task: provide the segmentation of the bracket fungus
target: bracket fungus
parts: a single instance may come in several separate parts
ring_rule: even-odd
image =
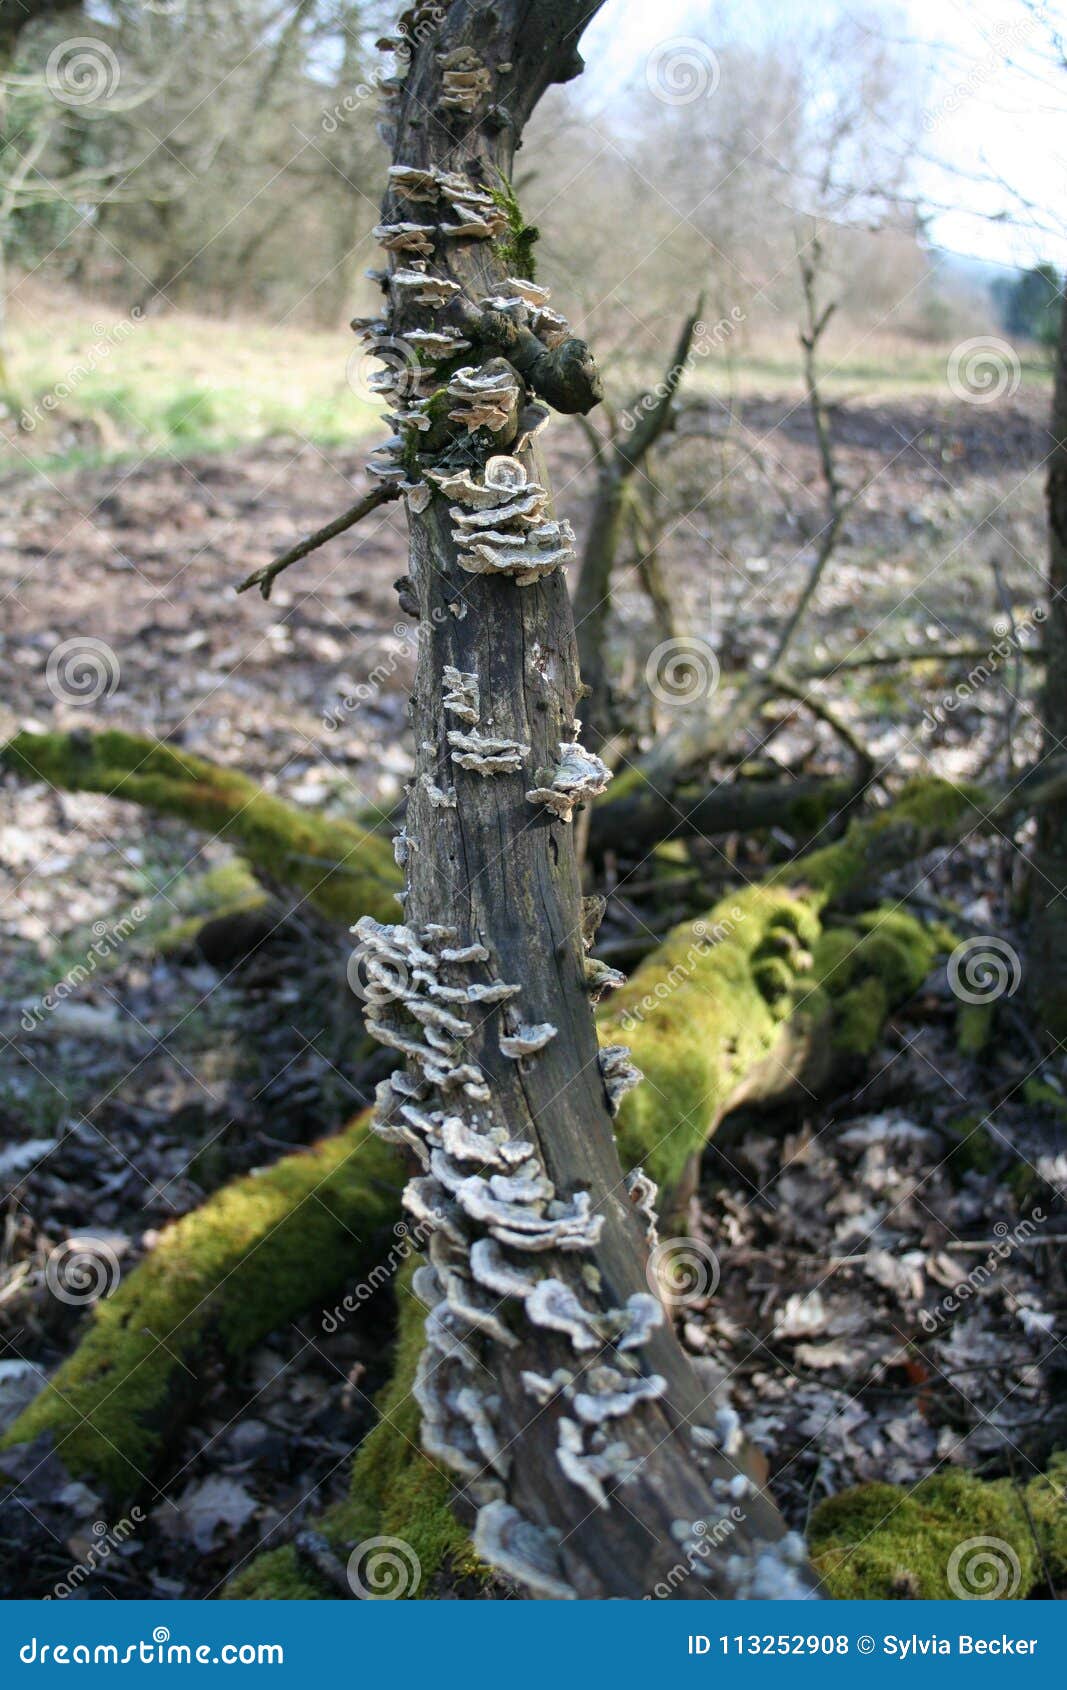
[[[436,226],[419,224],[411,221],[402,221],[394,224],[379,224],[372,233],[386,251],[412,253],[428,257],[433,253]]]
[[[450,419],[463,425],[470,434],[483,427],[493,433],[513,438],[517,431],[520,406],[520,387],[518,375],[505,360],[496,358],[479,367],[465,366],[454,372],[448,381],[447,392],[454,404],[448,414]]]
[[[445,665],[443,672],[443,679],[446,690],[442,698],[442,708],[469,724],[477,724],[480,712],[479,689],[479,679],[476,673],[462,672],[453,666]]]
[[[621,1045],[603,1046],[599,1052],[598,1059],[601,1073],[608,1096],[612,1113],[617,1114],[625,1094],[642,1082],[643,1075],[632,1062],[629,1047]]]
[[[578,1593],[562,1578],[555,1535],[528,1522],[514,1507],[501,1500],[493,1500],[480,1509],[477,1517],[473,1539],[475,1549],[487,1562],[543,1599],[554,1600],[574,1599]]]
[[[478,1282],[501,1297],[516,1297],[524,1301],[533,1291],[538,1283],[538,1276],[530,1270],[511,1262],[498,1242],[490,1237],[477,1239],[471,1246],[470,1259],[471,1271]]]
[[[569,823],[577,806],[585,800],[602,794],[612,777],[611,772],[599,757],[587,751],[576,742],[566,742],[559,745],[560,762],[555,769],[547,772],[546,783],[526,792],[528,802],[544,805],[565,823]]]
[[[641,1401],[655,1400],[663,1396],[667,1388],[665,1379],[660,1375],[628,1375],[609,1365],[591,1367],[583,1378],[584,1389],[573,1392],[573,1411],[584,1424],[596,1426],[607,1420],[626,1416]]]
[[[517,1060],[540,1051],[557,1035],[557,1028],[552,1023],[522,1024],[511,1033],[500,1038],[500,1050],[506,1057]]]
[[[586,1309],[570,1286],[555,1277],[541,1280],[526,1302],[526,1311],[532,1323],[565,1333],[575,1349],[582,1352],[599,1349],[604,1341],[598,1326],[595,1313]]]
[[[386,277],[393,298],[399,304],[409,302],[415,305],[439,308],[447,305],[461,293],[460,285],[448,278],[435,276],[412,267],[396,269]]]
[[[645,1224],[645,1238],[649,1248],[654,1249],[659,1242],[657,1213],[655,1207],[658,1191],[656,1183],[639,1167],[630,1171],[626,1176],[625,1187],[631,1203]]]
[[[482,98],[491,91],[492,83],[491,74],[478,53],[472,47],[461,47],[449,52],[436,54],[437,61],[442,69],[442,93],[440,103],[443,108],[469,114],[473,112]]]
[[[485,777],[502,773],[520,772],[525,758],[530,755],[531,747],[514,740],[483,735],[475,730],[467,734],[452,729],[447,735],[448,744],[452,747],[451,759],[456,765]]]

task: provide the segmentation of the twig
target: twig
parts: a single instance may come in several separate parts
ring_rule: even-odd
[[[798,260],[806,312],[806,327],[799,333],[804,355],[804,369],[808,405],[812,418],[826,492],[826,518],[816,556],[797,604],[781,632],[770,666],[773,671],[781,666],[805,617],[836,546],[842,524],[860,494],[846,494],[838,475],[825,404],[819,384],[818,359],[819,344],[835,310],[836,302],[831,302],[819,312],[816,299],[816,284],[822,249],[817,234],[811,242],[811,255],[799,251]]]
[[[793,700],[805,708],[818,720],[824,723],[849,749],[856,760],[860,780],[864,786],[869,782],[875,767],[875,760],[870,751],[848,724],[827,705],[792,681],[780,675],[771,675],[766,683],[778,694]]]
[[[906,650],[861,655],[854,658],[846,658],[820,666],[802,666],[791,671],[794,678],[804,680],[829,679],[840,673],[851,672],[871,668],[901,666],[925,662],[949,663],[962,661],[975,662],[988,661],[990,654],[990,644],[982,647],[944,646],[933,645]],[[1018,659],[1041,662],[1045,660],[1045,653],[1041,647],[1026,647],[1019,644]]]
[[[274,579],[287,568],[353,526],[383,504],[399,497],[401,489],[392,483],[371,488],[357,503],[331,522],[305,538],[270,564],[248,576],[235,590],[240,594],[257,585],[264,600],[269,599]]]

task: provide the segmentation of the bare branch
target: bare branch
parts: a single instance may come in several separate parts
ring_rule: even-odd
[[[401,489],[395,485],[384,484],[373,488],[354,505],[328,524],[305,538],[269,565],[252,573],[235,590],[240,594],[258,585],[262,598],[269,599],[273,583],[276,577],[289,567],[353,526],[380,506],[399,497]]]

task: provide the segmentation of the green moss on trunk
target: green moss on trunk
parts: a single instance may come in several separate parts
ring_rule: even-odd
[[[373,1134],[364,1115],[341,1134],[230,1185],[163,1231],[157,1246],[95,1309],[83,1341],[0,1441],[0,1471],[3,1449],[51,1433],[63,1465],[118,1502],[138,1493],[156,1466],[206,1364],[239,1358],[277,1326],[293,1318],[381,1261],[382,1243],[397,1214],[404,1171],[394,1153]]]
[[[21,774],[65,790],[98,792],[179,818],[233,844],[250,863],[272,881],[298,888],[326,917],[351,924],[363,913],[384,921],[394,919],[400,879],[387,839],[354,823],[302,811],[269,794],[239,772],[222,768],[169,745],[117,730],[95,733],[21,733],[0,750],[0,761]]]

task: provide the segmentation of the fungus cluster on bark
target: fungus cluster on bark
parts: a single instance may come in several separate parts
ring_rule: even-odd
[[[589,999],[621,981],[614,970],[588,966],[593,923],[582,901],[569,823],[578,805],[604,791],[610,771],[578,742],[575,636],[560,570],[574,557],[572,528],[554,515],[534,442],[550,410],[587,411],[600,397],[595,362],[535,281],[514,274],[501,248],[510,226],[506,172],[521,124],[494,101],[499,82],[530,81],[517,106],[577,68],[568,36],[596,7],[453,0],[428,41],[424,7],[407,13],[391,43],[399,58],[383,119],[395,149],[378,236],[386,253],[382,313],[354,325],[386,365],[375,385],[392,403],[390,439],[377,451],[373,472],[405,495],[411,534],[410,593],[424,631],[412,703],[418,757],[397,858],[406,871],[403,924],[360,920],[369,1028],[402,1062],[377,1091],[377,1130],[413,1158],[405,1203],[430,1240],[413,1288],[428,1311],[416,1385],[425,1451],[457,1475],[480,1553],[538,1595],[639,1594],[698,1521],[719,1517],[736,1495],[741,1450],[717,1428],[644,1273],[655,1231],[654,1186],[642,1175],[623,1183],[610,1118],[640,1076],[623,1045],[597,1052]],[[766,1500],[756,1499],[739,1542],[753,1561],[769,1553],[789,1594],[808,1594],[793,1545],[767,1550],[782,1528]],[[589,1513],[619,1519],[614,1493],[627,1497],[655,1551],[588,1526]]]

